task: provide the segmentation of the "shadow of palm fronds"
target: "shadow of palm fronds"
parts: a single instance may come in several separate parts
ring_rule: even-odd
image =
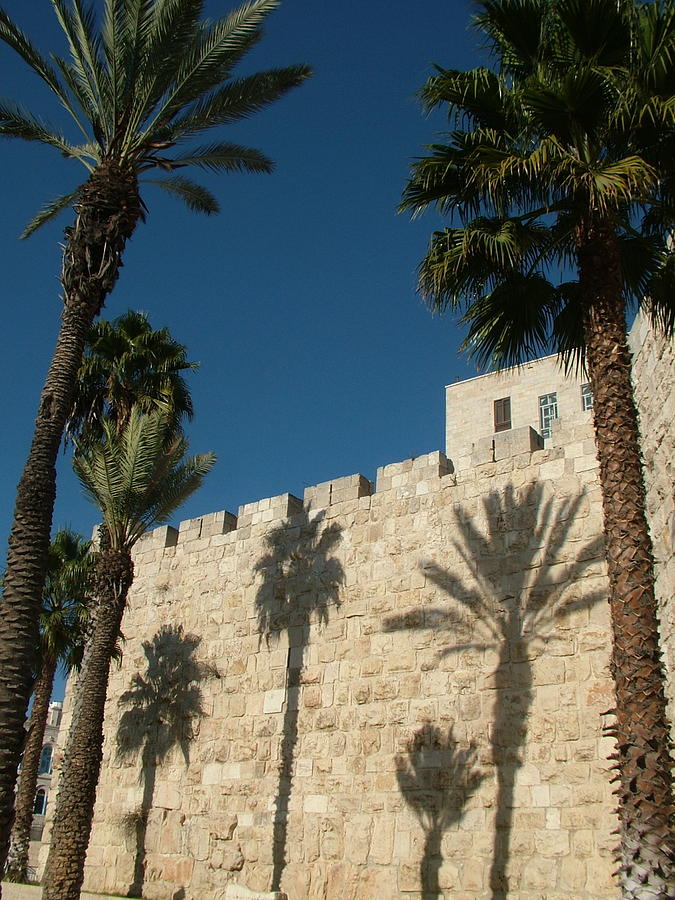
[[[192,634],[185,634],[181,626],[168,625],[162,627],[151,640],[142,644],[147,663],[145,672],[134,673],[129,688],[120,696],[119,705],[126,708],[120,719],[116,736],[118,759],[129,759],[141,752],[141,768],[138,779],[143,782],[143,795],[140,809],[131,811],[126,820],[135,832],[136,846],[133,881],[128,890],[128,896],[141,897],[145,878],[145,846],[148,818],[153,805],[157,769],[176,746],[180,749],[185,765],[189,765],[189,748],[196,735],[195,725],[205,714],[201,682],[212,677],[218,677],[217,668],[194,657],[202,638]]]
[[[424,855],[419,866],[423,900],[435,900],[440,895],[439,872],[442,863],[441,844],[444,833],[461,820],[467,801],[480,785],[485,776],[474,767],[478,746],[473,742],[460,751],[454,741],[451,726],[445,736],[437,726],[426,722],[412,737],[407,748],[407,755],[396,755],[396,773],[400,791],[417,818],[425,833]]]
[[[283,631],[288,634],[288,650],[286,676],[286,696],[273,831],[273,867],[271,891],[279,891],[286,860],[288,811],[292,787],[293,766],[298,737],[299,695],[304,654],[309,641],[311,620],[315,618],[321,626],[328,623],[331,609],[340,605],[340,588],[344,581],[344,570],[340,561],[331,554],[340,542],[342,529],[336,522],[325,527],[323,512],[311,518],[304,512],[281,526],[272,530],[266,538],[267,553],[256,563],[255,572],[263,577],[256,598],[260,641],[278,641]]]
[[[423,607],[385,618],[384,631],[431,629],[448,642],[438,652],[439,659],[464,650],[497,650],[499,659],[494,671],[495,703],[491,743],[498,784],[494,847],[490,879],[493,900],[507,896],[509,887],[507,875],[515,783],[527,734],[527,722],[533,698],[533,664],[554,632],[557,621],[574,610],[588,608],[603,599],[604,593],[578,590],[586,568],[603,557],[603,541],[599,538],[583,543],[571,540],[571,533],[580,516],[585,499],[583,494],[557,502],[554,497],[544,498],[544,485],[534,482],[518,493],[511,485],[503,493],[491,492],[482,501],[483,530],[460,506],[455,518],[459,537],[452,545],[463,566],[461,573],[450,571],[429,560],[421,565],[425,578],[449,598],[450,607]]]

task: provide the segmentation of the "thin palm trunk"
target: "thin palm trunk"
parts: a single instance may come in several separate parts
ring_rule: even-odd
[[[66,232],[62,277],[64,307],[56,349],[43,387],[30,453],[18,487],[0,610],[0,869],[4,868],[12,824],[15,781],[22,748],[23,725],[30,696],[38,643],[38,620],[46,569],[56,485],[55,465],[66,419],[71,410],[74,388],[82,358],[86,335],[118,276],[123,249],[142,213],[135,171],[104,163],[96,169],[80,192],[75,223]]]
[[[94,583],[98,607],[87,663],[80,686],[82,703],[79,715],[69,736],[68,748],[64,760],[53,825],[50,851],[45,872],[43,894],[44,900],[78,900],[84,876],[84,864],[90,833],[102,755],[104,714],[110,665],[119,633],[128,591],[133,579],[133,567],[129,551],[108,550],[100,552],[96,564]]]
[[[53,657],[44,656],[40,674],[35,685],[34,700],[22,762],[22,767],[16,796],[14,825],[12,831],[10,852],[6,875],[7,880],[26,883],[29,854],[30,834],[34,811],[35,798],[41,755],[57,663]]]
[[[655,596],[652,546],[648,528],[637,416],[632,387],[630,354],[627,345],[622,280],[615,235],[610,225],[589,221],[579,233],[579,272],[586,310],[584,325],[589,376],[594,398],[594,422],[600,470],[609,583],[609,605],[614,639],[611,665],[616,694],[615,722],[611,730],[616,738],[616,774],[620,824],[619,875],[624,900],[651,900],[675,897],[675,837],[669,729],[666,707],[664,671],[660,653],[658,612]]]

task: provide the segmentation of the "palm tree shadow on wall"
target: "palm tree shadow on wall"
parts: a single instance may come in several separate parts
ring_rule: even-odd
[[[420,878],[423,900],[436,900],[441,895],[439,872],[442,864],[441,843],[445,832],[461,820],[466,803],[482,782],[484,775],[474,767],[478,747],[473,741],[464,750],[458,750],[450,727],[446,736],[439,728],[431,723],[425,723],[413,736],[407,745],[407,756],[396,755],[396,772],[399,788],[406,802],[410,806],[425,832],[424,854],[420,863]]]
[[[485,532],[478,529],[470,510],[457,509],[456,524],[460,538],[452,544],[470,578],[443,569],[435,561],[421,564],[425,577],[452,600],[451,608],[425,607],[385,619],[384,630],[432,629],[451,638],[467,638],[458,643],[451,642],[439,652],[439,658],[463,651],[496,649],[499,657],[493,675],[495,698],[490,742],[497,783],[493,852],[489,876],[492,900],[502,900],[510,894],[508,870],[516,778],[523,764],[529,712],[533,701],[533,664],[552,634],[557,620],[572,611],[590,607],[605,597],[602,591],[584,592],[575,588],[589,565],[602,558],[603,544],[600,538],[583,543],[573,540],[574,526],[586,512],[584,493],[557,503],[553,497],[544,498],[545,486],[537,482],[517,491],[511,485],[503,492],[490,492],[482,501]]]
[[[308,644],[312,617],[324,625],[328,623],[330,608],[340,606],[339,589],[344,581],[344,570],[339,560],[330,554],[340,541],[342,529],[335,523],[322,527],[325,514],[321,512],[312,517],[304,512],[270,532],[265,538],[268,551],[256,564],[255,571],[262,575],[262,582],[257,592],[256,601],[260,637],[268,643],[277,642],[284,631],[288,636],[288,650],[286,672],[286,693],[273,831],[273,866],[271,891],[279,891],[286,858],[289,801],[291,796],[294,762],[297,743],[300,690],[305,650]]]
[[[145,881],[146,837],[149,816],[152,809],[158,768],[175,747],[179,746],[186,768],[189,764],[189,748],[198,732],[198,722],[205,714],[201,682],[212,677],[219,677],[217,669],[211,664],[195,659],[195,653],[202,640],[197,635],[184,633],[182,626],[167,625],[162,627],[150,641],[144,641],[142,645],[147,662],[146,671],[134,673],[129,687],[119,699],[119,705],[127,707],[120,719],[117,732],[117,754],[119,759],[129,759],[141,751],[141,768],[139,779],[143,785],[142,805],[126,817],[126,824],[135,832],[135,852],[133,881],[126,892],[128,897],[141,897]]]

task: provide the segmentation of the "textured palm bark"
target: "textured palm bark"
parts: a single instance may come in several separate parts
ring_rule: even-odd
[[[39,768],[56,668],[56,659],[45,655],[40,673],[35,685],[34,700],[22,762],[22,766],[16,795],[15,816],[6,875],[7,880],[18,882],[27,882],[30,836]]]
[[[50,851],[44,875],[43,900],[78,900],[84,877],[84,866],[90,834],[102,756],[104,715],[110,665],[114,653],[129,588],[133,579],[133,567],[129,551],[106,550],[98,553],[94,578],[94,591],[98,601],[98,609],[86,668],[80,686],[82,704],[77,721],[73,724],[62,766],[52,830]]]
[[[55,465],[65,423],[72,405],[73,392],[88,330],[117,280],[123,249],[142,214],[135,170],[105,161],[98,167],[80,191],[74,225],[67,230],[62,269],[63,309],[59,336],[40,399],[31,448],[18,486],[0,609],[0,871],[4,868],[13,819],[14,789],[22,748],[25,716],[31,691],[38,644],[38,617],[45,574],[56,486]]]
[[[637,417],[631,381],[631,361],[627,343],[621,272],[615,236],[610,224],[588,221],[580,231],[578,248],[580,279],[584,301],[584,328],[589,376],[594,398],[594,423],[600,469],[613,641],[611,668],[615,683],[616,707],[611,733],[616,737],[616,774],[619,821],[618,875],[624,900],[651,900],[675,897],[675,839],[670,730],[667,717],[663,667],[660,650],[658,614],[654,586],[653,556],[645,509],[645,494]]]

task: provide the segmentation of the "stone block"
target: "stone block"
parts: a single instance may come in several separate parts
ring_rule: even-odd
[[[350,500],[355,500],[372,495],[372,483],[364,476],[359,474],[336,479],[306,488],[304,492],[304,503],[308,510],[314,510],[328,507],[335,504]]]
[[[473,443],[471,449],[471,466],[474,468],[495,461],[495,448],[494,439],[491,435],[490,437],[481,438]]]
[[[529,425],[501,432],[495,433],[492,438],[494,445],[494,460],[496,461],[525,453],[529,453],[543,449],[544,443],[543,438]]]
[[[225,890],[225,900],[288,900],[287,893],[280,891],[266,892],[254,891],[236,883],[230,883]]]

